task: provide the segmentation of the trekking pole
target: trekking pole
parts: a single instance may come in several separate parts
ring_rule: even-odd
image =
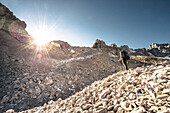
[[[145,60],[144,58],[143,70],[144,70],[146,65]]]
[[[144,59],[144,63],[143,67],[147,66],[146,65],[146,61]]]

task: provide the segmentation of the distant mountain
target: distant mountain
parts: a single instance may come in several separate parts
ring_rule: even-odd
[[[163,44],[152,43],[147,51],[151,53],[152,53],[152,55],[159,57],[164,57],[169,56],[170,59],[170,44],[167,43]]]
[[[126,49],[130,55],[150,55],[150,53],[144,49],[133,50],[126,46],[117,47],[116,44],[106,45],[104,41],[97,40],[91,49],[91,47],[77,47],[69,45],[67,42],[59,41],[53,41],[49,43],[45,46],[39,47],[37,44],[33,43],[34,39],[29,35],[25,29],[27,25],[22,21],[15,17],[11,11],[7,8],[4,5],[0,4],[0,93],[0,112],[4,112],[8,109],[13,109],[16,111],[20,111],[42,105],[50,100],[56,100],[60,98],[64,99],[72,95],[81,90],[88,85],[95,81],[100,80],[118,71],[122,70],[122,66],[118,61],[119,57],[119,53],[121,49]],[[135,68],[144,65],[143,61],[138,60],[136,57],[134,59],[130,59],[128,63],[128,68]],[[148,65],[153,62],[148,62],[147,66]]]
[[[138,56],[136,55],[145,56],[160,57],[169,57],[170,55],[170,44],[166,43],[162,44],[152,43],[149,47],[148,49],[143,48],[135,49],[129,48],[128,45],[123,45],[119,47],[118,48],[116,44],[111,44],[110,46],[106,45],[104,41],[100,40],[97,39],[95,43],[93,44],[92,48],[117,48],[118,51],[123,50],[127,51],[129,55],[131,55]]]

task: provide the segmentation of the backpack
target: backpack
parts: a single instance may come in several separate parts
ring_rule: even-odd
[[[122,51],[122,58],[123,58],[127,60],[131,59],[130,58],[127,52],[126,51]]]

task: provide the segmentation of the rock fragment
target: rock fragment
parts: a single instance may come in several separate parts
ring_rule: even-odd
[[[167,94],[161,94],[163,95],[159,95],[158,94],[157,99],[164,99],[169,97],[169,95]]]
[[[170,94],[170,89],[164,89],[162,93],[163,94]]]

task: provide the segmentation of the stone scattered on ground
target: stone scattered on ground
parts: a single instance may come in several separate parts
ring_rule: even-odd
[[[72,96],[64,100],[60,98],[56,101],[50,101],[42,106],[32,109],[20,112],[21,113],[74,113],[116,113],[125,113],[129,112],[136,113],[150,112],[155,113],[170,113],[170,64],[165,65],[161,65],[157,66],[152,65],[144,68],[142,67],[138,67],[135,69],[130,69],[127,71],[121,71],[99,81],[96,81],[79,92]],[[10,110],[5,113],[10,113],[15,111]]]

